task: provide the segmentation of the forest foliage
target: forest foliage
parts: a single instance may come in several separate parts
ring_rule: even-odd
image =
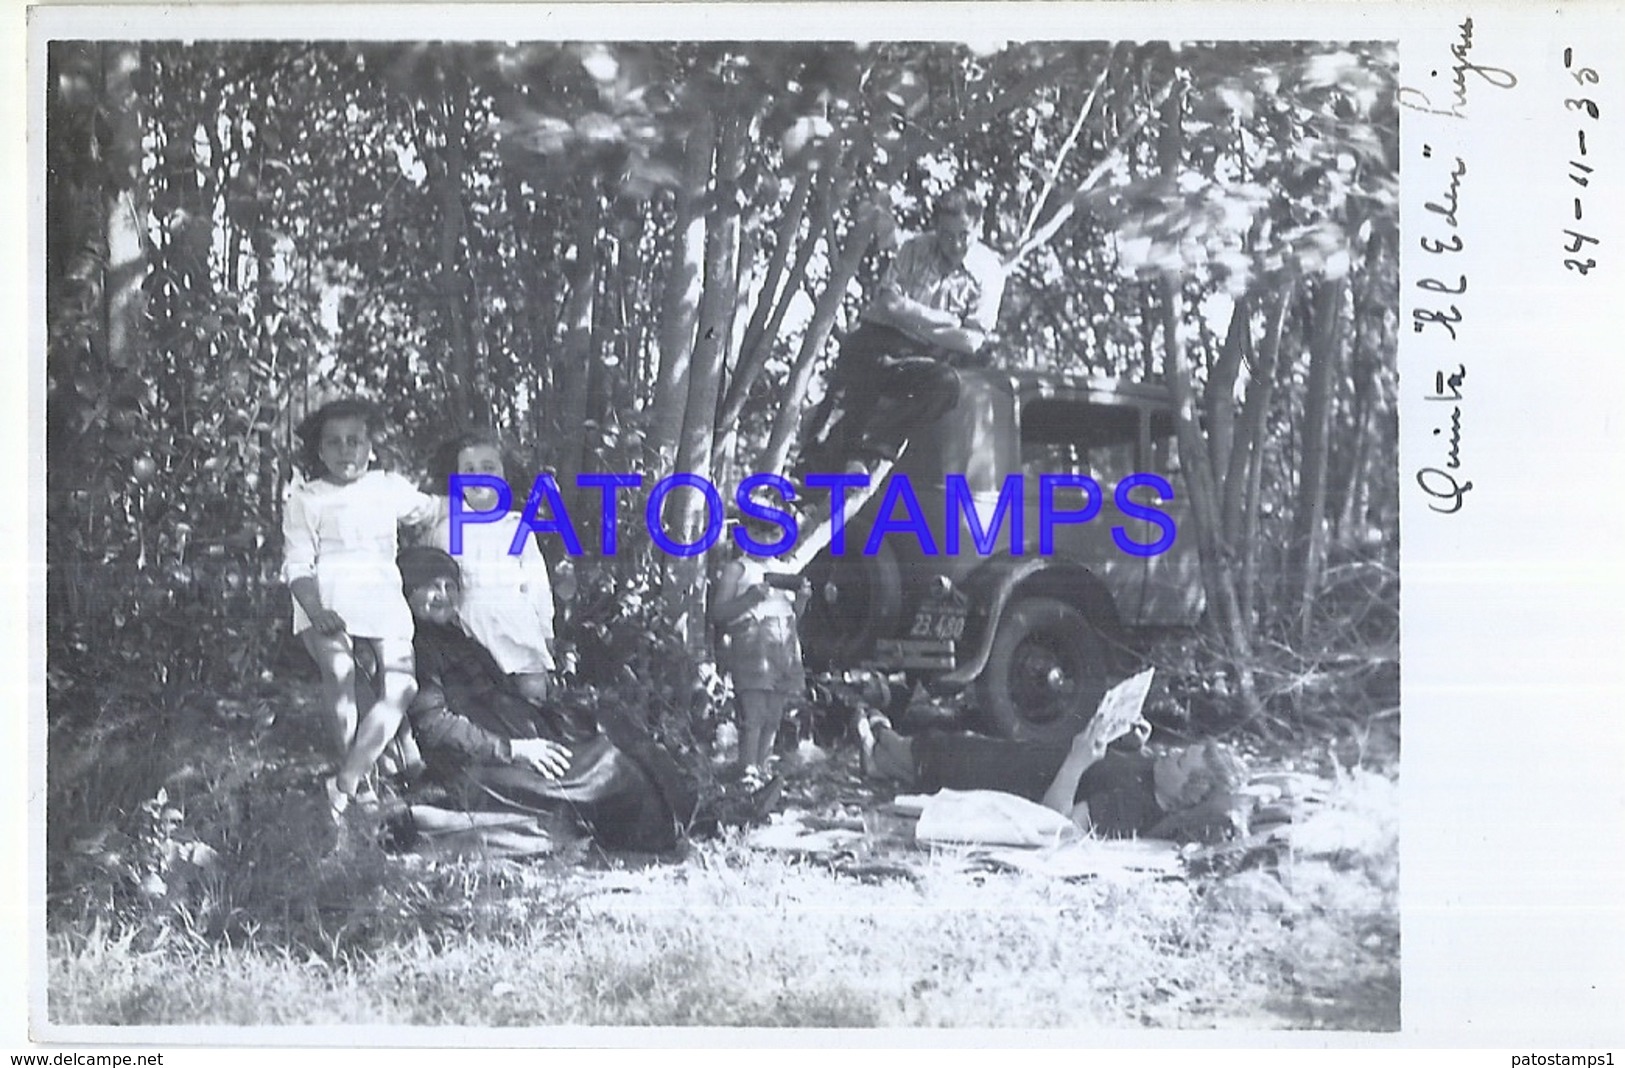
[[[201,688],[238,693],[262,678],[286,632],[285,595],[277,584],[281,500],[292,475],[293,425],[322,401],[353,392],[383,401],[394,421],[393,462],[417,475],[432,445],[462,426],[492,423],[567,489],[578,472],[697,472],[723,484],[750,470],[783,470],[836,349],[901,238],[927,226],[931,199],[954,184],[976,189],[988,203],[982,238],[1007,258],[1009,278],[994,358],[999,364],[1168,381],[1182,403],[1180,450],[1202,547],[1213,660],[1250,709],[1268,708],[1356,634],[1381,645],[1395,634],[1397,166],[1394,46],[1380,43],[1014,44],[993,50],[946,43],[387,44],[146,41],[52,43],[47,91],[47,642],[49,714],[56,727],[101,717],[109,692],[172,703]],[[680,653],[698,639],[705,565],[654,554],[632,508],[623,510],[622,553],[585,561],[569,627],[588,655],[583,671]],[[676,493],[666,520],[691,541],[701,502]],[[584,533],[598,526],[595,495],[568,499]],[[1254,682],[1271,649],[1295,666]],[[688,680],[671,681],[673,706],[693,704]]]

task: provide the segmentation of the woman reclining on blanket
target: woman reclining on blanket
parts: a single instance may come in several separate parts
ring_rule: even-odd
[[[882,716],[872,715],[860,723],[866,772],[930,794],[942,789],[1000,791],[1024,797],[1068,816],[1084,830],[1109,838],[1143,837],[1183,841],[1217,841],[1246,828],[1236,791],[1246,782],[1245,767],[1235,755],[1212,741],[1156,755],[1142,748],[1151,728],[1142,718],[1128,736],[1137,742],[1132,752],[1112,747],[1098,715],[1067,746],[1053,743],[1002,740],[963,732],[930,732],[906,738],[892,731]]]
[[[397,558],[407,600],[416,624],[414,643],[418,689],[408,711],[431,780],[450,790],[453,804],[465,810],[522,813],[553,821],[561,830],[585,829],[606,846],[661,852],[676,843],[676,813],[685,812],[674,761],[631,722],[604,709],[606,737],[594,726],[571,722],[559,705],[533,706],[487,650],[464,631],[456,621],[462,583],[456,560],[438,548],[412,547]]]

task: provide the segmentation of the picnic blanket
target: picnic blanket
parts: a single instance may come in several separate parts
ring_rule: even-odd
[[[989,790],[943,790],[922,798],[899,799],[899,805],[918,805],[918,817],[915,829],[915,840],[920,843],[951,843],[1040,848],[1057,846],[1084,836],[1084,832],[1065,815],[1013,794]]]

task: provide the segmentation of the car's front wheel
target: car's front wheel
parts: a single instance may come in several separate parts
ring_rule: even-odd
[[[894,552],[883,542],[875,554],[822,555],[809,566],[807,573],[814,595],[800,626],[805,654],[810,664],[823,668],[845,668],[872,655],[875,640],[893,633],[902,603],[901,574]]]
[[[1064,602],[1048,597],[1025,597],[1012,604],[1001,617],[988,661],[977,683],[976,717],[983,731],[1006,738],[1058,741],[1071,739],[1095,711],[1107,688],[1105,645],[1099,632],[1079,610]]]

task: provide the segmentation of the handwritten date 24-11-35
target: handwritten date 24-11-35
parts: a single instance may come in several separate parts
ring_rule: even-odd
[[[1575,115],[1577,153],[1568,162],[1570,170],[1569,179],[1581,191],[1572,196],[1572,211],[1575,227],[1581,226],[1585,217],[1586,198],[1593,180],[1598,177],[1593,163],[1588,162],[1587,129],[1582,123],[1586,117],[1594,121],[1600,119],[1600,107],[1589,97],[1564,98],[1565,109]],[[1585,276],[1598,266],[1598,259],[1587,254],[1587,245],[1600,245],[1599,238],[1575,228],[1566,228],[1562,231],[1566,239],[1561,248],[1570,255],[1562,261],[1565,269]],[[1598,84],[1601,78],[1594,68],[1586,66],[1576,67],[1572,47],[1563,50],[1563,66],[1584,92],[1588,86]]]

